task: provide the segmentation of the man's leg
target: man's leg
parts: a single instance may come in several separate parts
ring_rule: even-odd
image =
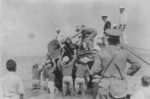
[[[69,87],[71,95],[75,94],[74,93],[73,85],[73,81],[72,77],[67,78],[69,79]]]
[[[85,80],[84,78],[81,78],[81,90],[83,97],[85,95],[85,91],[86,87]]]
[[[64,76],[63,78],[63,83],[62,81],[63,85],[62,83],[63,89],[63,94],[65,97],[67,90],[66,80]]]
[[[79,89],[79,81],[77,77],[75,80],[75,94],[78,95]]]
[[[48,83],[48,87],[50,91],[51,94],[55,93],[54,92],[54,87],[55,89],[54,84],[54,82],[53,81],[49,81]]]
[[[93,89],[93,99],[96,99],[98,91],[99,86],[98,88],[98,83],[94,82],[93,83],[92,85]]]
[[[94,39],[94,38],[97,34],[97,32],[92,32],[94,33],[91,33],[85,40],[86,45],[88,42],[89,41],[93,39]]]

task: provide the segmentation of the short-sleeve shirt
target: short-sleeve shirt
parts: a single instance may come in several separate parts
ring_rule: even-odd
[[[13,72],[9,72],[9,73],[2,77],[2,86],[3,96],[9,97],[21,94],[25,93],[24,92],[24,88],[22,80],[19,76],[15,75],[15,73]]]

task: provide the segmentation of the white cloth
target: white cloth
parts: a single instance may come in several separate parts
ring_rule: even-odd
[[[127,21],[127,17],[128,17],[126,12],[125,11],[121,14],[120,15],[119,25],[126,25]]]
[[[48,83],[48,87],[50,91],[51,94],[53,94],[55,89],[54,81],[49,81]]]
[[[2,86],[3,96],[8,97],[16,96],[24,93],[24,88],[23,83],[20,77],[14,74],[16,73],[12,72],[9,72],[9,73],[2,77]],[[13,99],[15,98],[11,98],[9,99]]]
[[[131,99],[150,99],[150,86],[148,87],[143,87],[138,90],[132,97],[131,95]]]

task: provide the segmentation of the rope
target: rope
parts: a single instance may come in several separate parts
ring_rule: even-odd
[[[122,37],[121,38],[120,42],[121,40],[121,46],[130,52],[138,58],[145,63],[150,66],[150,63],[148,62],[140,56],[135,53],[128,45],[124,43]]]
[[[142,50],[150,51],[150,49],[139,48],[137,47],[129,46],[132,48]]]

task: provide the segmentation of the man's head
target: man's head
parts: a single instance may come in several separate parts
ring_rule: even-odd
[[[123,13],[125,9],[124,6],[120,6],[119,10],[121,14]]]
[[[59,34],[60,33],[60,29],[59,28],[56,30],[57,34]]]
[[[69,57],[68,56],[64,56],[63,59],[63,63],[65,64],[69,61]]]
[[[120,43],[120,36],[122,36],[122,32],[120,30],[112,29],[107,29],[106,32],[108,36],[107,42],[108,40],[109,45],[116,45]]]
[[[38,64],[34,64],[36,65],[33,65],[33,69],[38,69]]]
[[[84,25],[84,24],[80,26],[76,26],[76,32],[79,32],[81,28],[87,27]]]
[[[145,87],[146,87],[150,85],[150,77],[146,75],[145,75],[141,78],[142,86]]]
[[[107,20],[108,16],[104,15],[101,17],[104,22]]]
[[[16,71],[16,67],[17,65],[15,61],[11,59],[9,59],[6,63],[7,70],[10,71],[15,72]]]

